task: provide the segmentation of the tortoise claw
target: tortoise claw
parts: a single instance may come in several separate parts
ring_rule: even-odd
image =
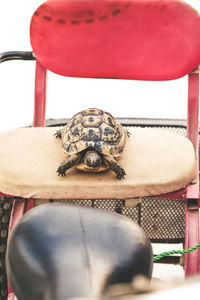
[[[63,177],[67,175],[64,173],[57,173],[59,174],[57,175]]]
[[[118,171],[117,175],[117,179],[120,179],[118,180],[125,178],[123,177],[127,174],[126,173],[123,168],[120,168]]]
[[[127,135],[129,138],[132,134],[132,133],[127,130]]]
[[[56,172],[59,174],[57,175],[63,177],[66,176],[65,172],[67,171],[63,170],[64,169],[60,166],[57,170]]]
[[[62,131],[58,130],[54,133],[55,138],[61,138],[61,132]]]

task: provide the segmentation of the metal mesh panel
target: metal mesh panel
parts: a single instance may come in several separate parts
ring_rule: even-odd
[[[87,200],[82,199],[78,200],[65,200],[61,199],[63,200],[51,200],[51,202],[58,202],[75,205],[80,206],[84,206],[96,208],[110,211],[124,215],[132,219],[137,222],[138,222],[139,214],[138,206],[137,208],[126,208],[124,204],[125,204],[125,201],[124,200],[114,199],[116,200],[110,199],[94,199],[90,200],[86,199]]]
[[[182,199],[156,199],[148,197],[149,198],[143,198],[141,209],[141,213],[140,224],[151,240],[155,242],[163,242],[167,243],[172,242],[180,242],[184,240],[185,226],[185,201]]]
[[[185,201],[181,199],[163,199],[147,197],[146,198],[142,198],[142,202],[135,208],[129,208],[125,207],[125,201],[123,200],[104,199],[86,200],[54,200],[57,202],[68,203],[79,206],[87,206],[106,210],[118,213],[123,215],[139,223],[149,237],[153,242],[160,242],[171,243],[182,242],[184,239],[184,231],[185,223],[184,219],[185,211]]]

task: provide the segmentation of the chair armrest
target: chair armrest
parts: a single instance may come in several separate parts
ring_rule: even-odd
[[[0,63],[11,60],[34,60],[36,59],[34,53],[31,51],[8,51],[10,52],[6,52],[0,53]]]

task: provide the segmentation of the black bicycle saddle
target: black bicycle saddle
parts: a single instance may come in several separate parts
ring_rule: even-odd
[[[14,292],[19,300],[63,300],[74,297],[97,297],[103,295],[108,286],[116,283],[130,282],[136,274],[142,274],[151,278],[152,266],[152,250],[150,242],[141,228],[131,220],[118,214],[98,209],[74,206],[62,204],[46,204],[37,207],[25,214],[13,229],[9,241],[7,255],[7,272],[9,281]]]

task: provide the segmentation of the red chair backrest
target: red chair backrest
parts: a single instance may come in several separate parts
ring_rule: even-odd
[[[198,13],[191,7],[182,1],[178,0],[65,0],[49,0],[40,6],[33,15],[30,28],[32,48],[39,62],[46,68],[58,74],[67,76],[105,78],[114,78],[148,80],[167,80],[181,77],[191,72],[200,62],[200,18]]]

